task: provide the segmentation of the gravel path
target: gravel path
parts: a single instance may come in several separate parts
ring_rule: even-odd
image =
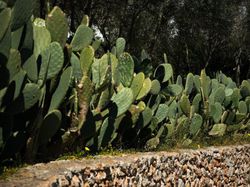
[[[208,186],[206,187],[221,186],[236,187],[240,186],[245,187],[250,187],[250,145],[219,147],[212,147],[204,149],[194,150],[181,150],[177,152],[156,152],[140,153],[118,156],[98,156],[93,159],[72,160],[54,161],[47,164],[38,164],[21,169],[14,175],[4,181],[0,181],[0,186],[6,187],[11,186],[22,187],[39,186],[43,187],[48,186],[54,187],[59,186],[110,186],[150,186],[154,187],[160,186],[193,187]]]

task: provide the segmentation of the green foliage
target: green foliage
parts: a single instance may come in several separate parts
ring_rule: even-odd
[[[119,116],[127,111],[133,102],[134,101],[133,98],[133,91],[129,88],[122,88],[121,91],[120,91],[111,98],[111,100],[114,104],[115,103],[117,110],[117,116]],[[127,99],[124,99],[125,98]]]
[[[241,96],[245,98],[245,97],[250,96],[250,85],[249,81],[245,80],[243,80],[241,86],[240,85],[240,90]]]
[[[84,25],[80,25],[77,29],[75,34],[73,38],[71,44],[73,52],[74,51],[80,51],[86,47],[91,44],[93,37],[93,33],[92,28],[91,30],[88,26]]]
[[[135,100],[143,87],[143,85],[145,78],[144,73],[141,72],[137,74],[134,76],[130,89],[131,88],[133,92],[133,97]]]
[[[223,136],[225,134],[227,126],[226,125],[226,124],[219,123],[221,124],[217,124],[213,125],[213,127],[209,132],[208,134],[211,136]]]
[[[36,18],[33,23],[33,30],[34,48],[34,53],[36,60],[39,55],[40,55],[43,50],[45,50],[50,43],[51,41],[51,35],[47,28],[45,26],[45,22],[44,20],[40,18]]]
[[[150,79],[148,78],[146,78],[143,83],[142,87],[138,95],[137,94],[136,100],[139,100],[143,98],[150,92],[152,83]]]
[[[169,85],[165,88],[162,90],[164,94],[166,94],[170,96],[177,96],[181,94],[183,90],[183,89],[180,85],[176,84],[171,84]]]
[[[48,47],[41,53],[42,57],[42,60],[41,69],[39,73],[39,79],[50,79],[55,77],[61,70],[63,66],[64,60],[64,56],[63,51],[59,43],[57,42],[53,42],[48,45]]]
[[[155,114],[155,118],[156,118],[158,123],[162,122],[167,116],[168,109],[168,105],[164,104],[160,104]]]
[[[220,72],[213,80],[207,75],[204,68],[199,76],[188,72],[184,88],[181,75],[175,80],[172,66],[164,54],[164,62],[153,69],[153,64],[148,54],[143,50],[139,59],[124,51],[126,42],[124,38],[118,38],[112,52],[103,53],[98,50],[100,43],[93,43],[93,31],[89,26],[89,21],[87,16],[78,28],[70,44],[66,44],[68,27],[64,13],[57,7],[53,8],[45,20],[38,18],[31,20],[30,10],[21,16],[19,11],[27,8],[19,2],[28,2],[28,0],[20,0],[15,3],[13,8],[4,8],[0,13],[0,23],[3,28],[0,32],[0,54],[1,62],[0,71],[3,77],[0,81],[0,158],[13,159],[19,155],[28,162],[33,162],[38,155],[53,156],[60,153],[86,147],[97,151],[112,146],[143,147],[150,150],[156,148],[160,143],[171,141],[177,144],[187,145],[197,139],[210,136],[215,137],[235,133],[239,131],[245,132],[249,129],[248,116],[250,105],[250,83],[244,80],[239,88],[234,81]]]
[[[160,94],[159,93],[161,90],[161,86],[160,82],[156,79],[152,81],[151,84],[151,88],[150,93],[154,95]]]
[[[221,104],[217,102],[213,104],[211,104],[209,105],[210,109],[209,108],[210,116],[214,119],[212,120],[216,123],[219,123],[220,120],[222,115],[223,109]]]
[[[33,82],[37,82],[38,78],[38,69],[36,61],[34,54],[30,56],[24,63],[22,67],[26,72],[29,79]]]
[[[248,109],[247,105],[245,101],[240,101],[239,104],[238,108],[239,112],[239,113],[244,114],[246,115],[248,111]]]
[[[118,38],[116,41],[116,56],[118,57],[123,53],[125,48],[126,42],[124,38]]]
[[[214,93],[214,102],[218,102],[222,104],[225,98],[225,89],[221,87],[220,87],[216,89]]]
[[[89,72],[91,68],[91,66],[93,62],[94,54],[94,49],[90,46],[85,47],[82,51],[80,56],[80,60],[81,68],[83,72],[83,75],[87,75],[88,77],[89,73]]]
[[[194,114],[194,115],[191,120],[190,129],[190,134],[195,135],[200,131],[203,123],[203,119],[202,116],[198,114]]]
[[[40,145],[43,145],[49,142],[50,138],[52,138],[55,134],[59,128],[61,124],[62,115],[60,111],[58,110],[52,110],[45,116],[41,126],[38,138],[38,141]]]
[[[10,24],[11,15],[11,11],[10,8],[7,8],[3,9],[0,13],[0,23],[1,27],[0,34],[0,42],[4,36],[4,35],[8,29],[8,28]]]
[[[133,79],[134,67],[134,62],[131,56],[127,53],[123,53],[119,56],[118,61],[118,63],[116,69],[116,75],[118,76],[119,82],[121,82],[123,86],[128,87],[130,87],[131,83]]]
[[[185,87],[185,94],[188,95],[192,92],[193,86],[193,74],[191,73],[190,72],[187,76]]]
[[[171,64],[165,63],[167,64],[162,64],[158,66],[154,73],[154,75],[159,81],[163,83],[168,81],[173,75],[173,70]]]
[[[10,54],[6,67],[9,71],[9,80],[12,80],[15,75],[20,71],[21,65],[21,56],[18,50],[12,49],[10,49]]]
[[[204,69],[201,71],[200,80],[201,89],[203,100],[203,101],[207,101],[208,99],[209,93],[209,89],[210,83],[206,75],[206,73]]]
[[[39,100],[41,95],[41,92],[38,85],[33,83],[27,83],[23,89],[21,93],[18,97],[11,105],[7,107],[7,112],[10,113],[15,114],[23,112],[29,109],[35,105]]]
[[[55,109],[58,109],[60,105],[63,101],[68,90],[70,86],[72,74],[72,69],[73,68],[69,67],[62,73],[58,86],[52,96],[50,104],[49,111],[51,111]]]
[[[200,111],[200,103],[202,100],[201,94],[197,93],[199,94],[196,94],[194,98],[193,97],[192,106],[194,106],[194,111],[195,113],[199,113]]]
[[[34,1],[30,0],[17,0],[14,5],[13,10],[12,8],[11,21],[11,31],[14,31],[21,27],[31,18],[33,11],[33,5]]]
[[[79,82],[80,82],[81,79],[83,75],[83,72],[81,68],[80,59],[73,53],[72,53],[70,61],[73,71],[73,75],[72,75],[74,79],[75,80]]]
[[[184,94],[181,98],[180,102],[180,106],[183,113],[187,116],[191,115],[190,114],[190,109],[191,105],[189,100],[187,96],[185,95]]]
[[[4,58],[8,58],[9,56],[9,51],[11,47],[11,31],[9,26],[1,40],[0,41],[0,54],[4,56]]]
[[[60,8],[56,6],[57,7],[54,7],[52,11],[47,15],[46,20],[46,27],[49,31],[51,35],[51,40],[57,42],[63,47],[65,46],[68,33],[69,28],[68,27],[67,19],[66,19],[65,15]]]

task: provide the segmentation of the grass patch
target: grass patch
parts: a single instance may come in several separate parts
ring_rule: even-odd
[[[215,137],[205,137],[205,138],[194,141],[190,144],[186,146],[176,141],[170,139],[160,144],[156,149],[152,150],[153,151],[168,151],[170,152],[177,151],[184,148],[191,149],[196,149],[205,148],[211,146],[221,146],[238,145],[249,144],[250,142],[250,134],[236,134],[232,136],[226,136],[214,138]],[[142,149],[118,149],[110,147],[102,150],[98,152],[92,153],[87,147],[83,150],[79,150],[75,152],[67,153],[63,154],[58,158],[55,160],[75,160],[84,158],[87,159],[95,159],[95,156],[99,155],[108,156],[121,156],[125,154],[134,154],[140,152],[145,152],[148,150]],[[9,166],[4,166],[0,167],[0,180],[4,180],[8,178],[10,176],[14,174],[21,168],[28,166],[29,165],[25,164],[18,162],[20,163],[15,163]]]
[[[250,142],[250,134],[235,134],[232,136],[233,135],[229,135],[221,137],[209,137],[201,138],[197,140],[194,141],[188,145],[183,145],[182,143],[178,143],[182,141],[175,141],[170,139],[170,140],[163,143],[159,145],[159,147],[155,150],[158,151],[172,151],[185,148],[190,149],[196,149],[205,148],[211,146],[221,146],[238,145],[249,144]]]
[[[26,167],[29,165],[27,164],[19,164],[21,165],[11,166],[6,166],[0,167],[0,180],[5,180],[9,177],[13,175],[20,169],[24,167]]]

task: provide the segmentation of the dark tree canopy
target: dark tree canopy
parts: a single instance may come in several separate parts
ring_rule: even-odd
[[[36,15],[44,17],[49,8],[56,5],[61,7],[66,13],[69,19],[71,31],[74,32],[77,27],[81,22],[83,15],[87,14],[90,18],[90,23],[98,27],[103,35],[104,39],[103,46],[104,50],[111,50],[117,37],[124,37],[127,42],[127,50],[135,56],[139,56],[142,49],[145,49],[151,56],[154,66],[162,62],[163,53],[167,54],[169,61],[174,67],[176,74],[185,74],[190,71],[198,74],[202,68],[206,67],[208,72],[213,72],[222,71],[236,78],[247,79],[250,75],[249,67],[250,9],[250,3],[246,0],[235,1],[223,0],[219,1],[211,0],[207,1],[187,0],[145,0],[141,1],[129,0],[123,0],[119,1],[111,0],[99,0],[71,1],[63,0],[45,1],[41,0],[37,2]]]

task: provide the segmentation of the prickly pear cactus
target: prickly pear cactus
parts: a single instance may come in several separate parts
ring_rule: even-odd
[[[247,105],[245,101],[240,101],[238,107],[238,108],[239,113],[246,115],[248,111],[248,109]]]
[[[38,69],[36,61],[34,54],[30,56],[24,63],[22,67],[27,73],[28,78],[33,82],[37,82],[38,78]]]
[[[150,93],[154,95],[158,95],[161,90],[161,86],[160,82],[156,79],[151,82],[152,83],[151,86]]]
[[[189,95],[192,91],[194,82],[193,84],[193,74],[191,73],[190,72],[187,76],[186,80],[185,89],[184,91],[186,95]]]
[[[224,101],[225,97],[225,89],[223,87],[219,87],[219,89],[218,87],[214,93],[214,102],[219,102],[221,105]]]
[[[92,63],[93,63],[94,57],[94,51],[93,47],[89,46],[85,47],[82,51],[80,56],[80,60],[81,68],[83,72],[83,75],[89,76],[90,71]]]
[[[133,91],[129,88],[124,88],[116,94],[111,98],[111,101],[116,105],[117,109],[117,116],[119,116],[127,111],[130,107],[134,100],[133,99]],[[124,99],[125,98],[127,99]]]
[[[17,0],[14,5],[11,16],[11,30],[14,31],[23,26],[30,18],[32,16],[33,10],[34,1],[32,0]]]
[[[209,111],[210,115],[213,119],[214,123],[219,123],[220,120],[223,113],[223,109],[221,103],[217,102],[213,104],[210,104],[209,107]]]
[[[118,78],[116,80],[118,79],[121,84],[126,87],[130,87],[131,84],[133,79],[134,69],[134,62],[132,57],[127,53],[123,53],[119,56],[118,61],[118,63],[116,69],[116,75]]]
[[[45,116],[41,126],[38,138],[38,143],[41,145],[47,144],[52,137],[53,137],[60,127],[62,118],[62,115],[60,111],[58,110],[52,110]]]
[[[64,47],[66,43],[69,28],[68,27],[68,23],[65,15],[61,9],[59,7],[55,6],[49,14],[47,15],[46,20],[46,27],[49,31],[51,35],[51,40],[54,41],[58,42],[61,46],[62,47]]]
[[[231,95],[232,105],[233,107],[237,108],[238,107],[241,95],[240,94],[240,89],[236,88],[234,89],[233,90],[233,94]]]
[[[194,86],[197,92],[201,92],[201,87],[200,76],[196,75],[193,77],[194,85]]]
[[[62,73],[59,84],[54,93],[52,96],[50,105],[49,110],[50,111],[54,110],[55,109],[59,108],[59,107],[63,100],[70,86],[70,84],[72,80],[72,67],[69,67]]]
[[[171,84],[169,85],[165,88],[162,90],[164,94],[168,95],[173,97],[176,96],[180,95],[182,93],[183,89],[180,85],[176,84]]]
[[[13,100],[16,100],[20,95],[22,91],[23,87],[24,84],[27,79],[26,80],[27,76],[26,78],[26,73],[25,71],[21,69],[13,78],[13,81],[15,85],[15,88]],[[11,86],[9,86],[9,90],[11,90]]]
[[[50,33],[47,29],[45,25],[45,20],[44,20],[40,18],[36,18],[33,23],[33,30],[34,48],[34,53],[36,60],[39,55],[40,55],[42,51],[46,49],[51,42],[51,37]]]
[[[163,83],[169,81],[169,80],[173,75],[173,70],[171,64],[165,63],[166,64],[162,64],[158,66],[154,73],[154,77],[155,77],[160,81]]]
[[[167,117],[168,109],[169,108],[167,104],[160,104],[156,112],[154,117],[157,119],[157,123],[160,123],[161,122]]]
[[[73,53],[72,53],[70,61],[72,67],[73,73],[72,75],[75,81],[76,80],[77,82],[81,82],[80,81],[83,76],[83,72],[81,68],[80,59]]]
[[[113,90],[112,90],[108,88],[104,90],[101,94],[96,110],[98,111],[102,111],[103,109],[107,107],[110,102],[111,97],[113,94]]]
[[[146,78],[143,83],[142,87],[139,93],[136,98],[136,100],[139,100],[143,98],[150,92],[152,83],[151,84],[151,80],[148,78]]]
[[[80,51],[89,45],[90,45],[93,39],[94,34],[92,29],[85,25],[80,25],[77,29],[75,34],[73,38],[71,44],[73,52],[74,51]]]
[[[240,90],[241,96],[245,98],[245,97],[250,96],[250,85],[249,81],[245,80],[243,80],[241,86],[240,85]]]
[[[134,76],[130,89],[131,88],[133,92],[133,96],[135,100],[136,98],[140,92],[143,86],[143,85],[145,78],[144,73],[141,72],[137,74]]]
[[[208,134],[211,136],[213,136],[217,137],[222,136],[224,135],[226,131],[227,125],[222,123],[217,124],[213,125],[212,129],[210,130]]]
[[[194,115],[191,120],[190,127],[190,134],[192,135],[196,135],[201,129],[203,123],[203,119],[201,115],[197,114],[194,114]]]
[[[181,98],[180,103],[180,107],[183,113],[187,116],[191,115],[190,114],[190,109],[191,105],[189,100],[187,96],[185,95],[184,94]]]
[[[141,126],[141,128],[143,128],[147,126],[148,126],[149,122],[150,123],[153,116],[153,113],[151,109],[147,107],[146,107],[142,113],[141,118],[138,122],[140,122]]]
[[[24,101],[24,109],[27,110],[33,106],[39,99],[41,94],[41,92],[38,86],[38,85],[31,83],[27,83],[24,88],[22,92]]]
[[[21,65],[21,56],[18,50],[14,49],[11,49],[10,52],[10,54],[6,67],[8,69],[9,73],[9,80],[12,80],[15,75],[20,71]]]
[[[200,104],[202,100],[201,94],[199,92],[198,95],[197,93],[193,99],[192,104],[193,107],[194,105],[194,111],[195,113],[199,113],[200,109]]]
[[[178,75],[176,80],[176,84],[182,87],[183,89],[183,81],[181,76],[179,75]]]
[[[201,89],[204,102],[205,101],[207,101],[209,96],[209,85],[210,87],[209,83],[210,84],[207,78],[205,70],[203,69],[201,72],[200,79]]]
[[[10,8],[7,8],[3,9],[0,13],[0,23],[1,27],[0,34],[0,42],[4,36],[4,35],[8,29],[8,28],[10,24],[11,15],[11,11]]]
[[[124,52],[125,48],[126,42],[124,38],[118,38],[116,41],[116,56],[118,57]]]
[[[49,79],[54,78],[61,70],[63,66],[64,60],[64,56],[63,51],[59,43],[57,42],[53,42],[49,44],[49,45],[42,53],[42,62],[41,69],[39,73],[39,79],[41,79],[43,80],[44,78],[48,80]]]
[[[29,109],[33,106],[39,101],[41,93],[40,89],[38,85],[33,83],[27,83],[23,89],[20,96],[9,106],[7,107],[6,111],[11,113],[14,114],[20,113],[25,111]]]

